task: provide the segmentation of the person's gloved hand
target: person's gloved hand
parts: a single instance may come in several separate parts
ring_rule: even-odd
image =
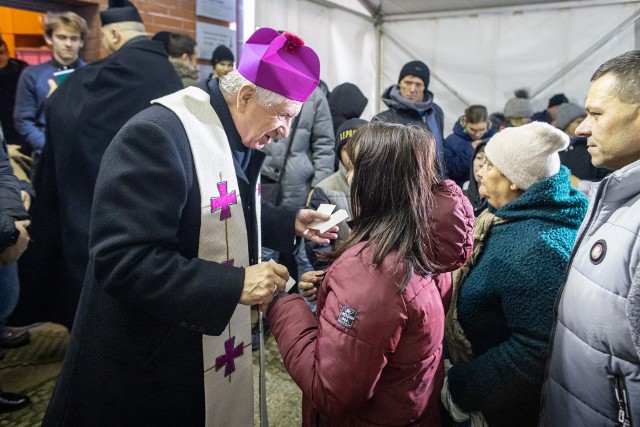
[[[465,421],[469,419],[469,413],[464,411],[453,402],[451,395],[448,388],[448,376],[446,376],[444,382],[443,387],[441,391],[441,400],[444,406],[447,410],[451,416],[454,421],[459,422]]]

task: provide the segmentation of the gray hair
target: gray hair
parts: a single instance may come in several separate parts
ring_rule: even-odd
[[[261,106],[268,106],[274,104],[283,104],[292,100],[282,95],[278,94],[254,84],[245,78],[235,69],[219,79],[219,85],[220,89],[225,96],[232,96],[237,95],[241,88],[246,85],[249,85],[255,88],[256,98],[256,102]]]
[[[122,33],[137,33],[133,35],[141,35],[139,34],[147,35],[144,24],[140,22],[134,21],[125,21],[121,22],[118,22],[105,25],[103,28],[113,28]]]

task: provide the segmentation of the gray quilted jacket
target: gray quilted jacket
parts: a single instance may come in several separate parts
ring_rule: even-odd
[[[640,259],[640,160],[610,174],[601,183],[593,185],[590,207],[581,228],[570,261],[570,266],[557,308],[557,321],[552,341],[552,349],[544,391],[541,426],[619,426],[640,425],[640,360],[636,346],[639,334],[638,304],[639,278],[637,272]]]

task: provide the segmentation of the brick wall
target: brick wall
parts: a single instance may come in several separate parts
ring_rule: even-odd
[[[169,31],[182,32],[190,35],[195,38],[196,25],[195,0],[131,0],[137,7],[147,30],[151,35],[159,31]],[[100,22],[98,12],[108,7],[108,0],[84,0],[82,7],[74,3],[77,13],[81,14],[87,21],[92,31],[90,37],[86,40],[83,56],[88,62],[105,56],[106,52],[101,48],[100,37]],[[228,23],[214,20],[201,18],[203,22],[213,23],[219,25],[227,26]]]

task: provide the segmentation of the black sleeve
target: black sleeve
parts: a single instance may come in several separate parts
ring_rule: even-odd
[[[297,213],[299,209],[298,207],[284,206],[276,206],[269,202],[263,201],[261,204],[261,212],[262,246],[267,247],[276,251],[291,254],[293,253],[297,239],[295,233],[295,222]]]
[[[13,173],[13,169],[10,163],[7,152],[3,149],[0,149],[0,213],[8,215],[15,220],[29,219],[29,217],[22,202],[20,192],[20,182]]]
[[[19,180],[15,176],[3,143],[3,147],[0,150],[0,252],[15,243],[16,235],[16,229],[14,223],[17,220],[28,219],[28,215],[21,200]]]
[[[185,212],[190,207],[187,203],[191,188],[196,184],[191,173],[193,166],[188,142],[170,133],[175,126],[166,126],[167,117],[160,116],[163,120],[133,119],[118,133],[105,153],[96,185],[92,214],[89,249],[95,265],[93,273],[97,282],[107,293],[131,307],[157,317],[179,324],[183,321],[203,326],[203,334],[218,335],[224,330],[239,301],[244,282],[244,269],[184,255],[181,251],[186,241],[199,240],[199,224],[184,224]]]

